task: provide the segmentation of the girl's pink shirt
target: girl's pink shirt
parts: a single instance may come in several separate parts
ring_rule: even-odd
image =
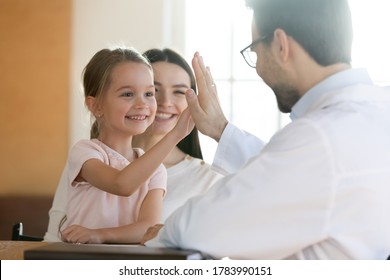
[[[76,182],[74,181],[80,171],[83,164],[89,159],[96,158],[120,171],[130,163],[127,159],[103,143],[96,139],[90,140],[82,140],[75,144],[70,151],[68,162],[69,173],[68,174],[68,191],[67,218],[60,230],[62,230],[71,225],[76,224],[92,229],[96,228],[117,227],[133,223],[137,220],[141,206],[149,190],[156,189],[163,189],[165,194],[166,190],[167,174],[165,167],[161,164],[151,177],[132,195],[128,197],[120,196],[108,193],[97,188],[86,182]],[[139,158],[144,153],[142,149],[134,149]]]

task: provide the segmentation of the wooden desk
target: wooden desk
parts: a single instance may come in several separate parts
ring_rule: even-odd
[[[170,248],[152,248],[134,244],[74,244],[61,242],[48,243],[47,245],[24,250],[24,259],[29,260],[101,260],[184,260],[205,259],[206,257],[198,251],[190,250],[181,250]]]
[[[23,260],[24,258],[24,251],[26,250],[46,245],[49,244],[45,242],[23,241],[14,241],[0,240],[0,260]]]
[[[9,241],[5,240],[0,242],[0,260],[21,260],[26,259],[25,250],[38,249],[40,251],[28,252],[29,256],[27,259],[40,259],[75,260],[86,259],[90,260],[97,259],[138,259],[145,260],[149,259],[158,260],[203,259],[207,258],[197,251],[185,250],[178,250],[166,248],[152,248],[136,245],[118,245],[96,244],[83,244],[79,245],[59,242],[55,243],[28,241]]]

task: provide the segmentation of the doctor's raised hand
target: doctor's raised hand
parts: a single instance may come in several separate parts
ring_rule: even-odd
[[[228,122],[223,112],[219,102],[216,86],[209,69],[205,65],[202,58],[198,52],[196,52],[192,61],[192,64],[196,78],[196,82],[198,87],[198,97],[193,90],[188,90],[186,93],[187,102],[192,115],[192,118],[195,123],[195,125],[200,132],[212,138],[218,142]]]

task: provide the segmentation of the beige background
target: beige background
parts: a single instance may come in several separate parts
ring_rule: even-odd
[[[4,0],[0,0],[0,173],[0,240],[10,239],[12,226],[21,221],[24,225],[24,233],[28,235],[43,236],[47,228],[48,214],[61,172],[66,161],[68,149],[78,140],[89,136],[90,121],[88,113],[85,109],[81,84],[81,72],[94,53],[103,48],[119,46],[133,46],[141,52],[153,47],[170,47],[182,52],[184,48],[184,0]]]
[[[85,109],[81,84],[81,71],[94,53],[103,48],[115,46],[133,46],[141,52],[149,48],[168,46],[181,51],[184,44],[184,1],[180,0],[56,0],[0,0],[0,139],[0,196],[16,195],[43,196],[54,194],[70,146],[80,139],[88,137],[90,124],[89,115]]]
[[[33,195],[52,194],[65,161],[68,147],[69,121],[68,122],[69,102],[70,33],[71,0],[0,0],[0,131],[1,135],[0,146],[0,195],[19,194]]]

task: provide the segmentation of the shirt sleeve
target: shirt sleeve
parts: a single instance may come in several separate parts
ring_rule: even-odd
[[[71,149],[69,153],[68,168],[69,170],[68,174],[68,178],[69,182],[73,185],[72,183],[80,172],[83,165],[87,160],[92,159],[97,159],[109,165],[109,159],[106,152],[98,145],[89,140],[81,140],[75,144]]]
[[[164,195],[165,197],[167,186],[167,173],[166,169],[162,163],[155,172],[154,172],[149,181],[149,190],[156,189],[163,189],[164,191]]]
[[[265,143],[257,137],[242,130],[241,130],[229,122],[224,131],[218,144],[214,159],[212,166],[212,169],[224,175],[232,174],[241,168],[247,163],[249,159],[257,155],[265,145]]]
[[[44,236],[44,241],[49,242],[60,242],[61,238],[59,232],[60,224],[66,215],[67,197],[67,176],[68,170],[66,165],[63,171],[55,193],[53,201],[52,206],[49,211],[49,218],[48,229]]]

